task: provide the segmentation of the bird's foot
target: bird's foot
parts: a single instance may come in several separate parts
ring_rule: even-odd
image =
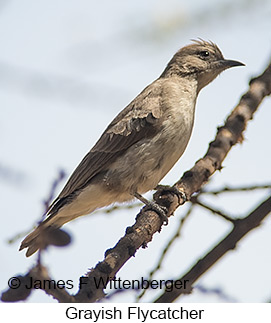
[[[144,204],[146,205],[143,207],[143,211],[151,210],[156,212],[159,216],[161,218],[162,222],[164,225],[168,225],[168,219],[167,215],[168,211],[166,207],[161,206],[158,204],[152,201],[147,201],[149,202]]]
[[[151,210],[155,211],[159,216],[161,219],[163,224],[166,225],[168,224],[168,219],[167,215],[168,211],[167,208],[157,204],[156,202],[148,200],[138,193],[136,191],[133,195],[143,203],[146,205],[143,208],[144,211]]]
[[[184,192],[179,190],[176,186],[162,185],[157,185],[155,188],[155,189],[159,195],[163,195],[163,193],[169,192],[176,195],[178,198],[179,204],[182,200],[182,204],[184,204],[188,199],[185,193]]]

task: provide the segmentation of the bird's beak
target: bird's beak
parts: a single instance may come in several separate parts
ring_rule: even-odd
[[[244,66],[246,65],[238,61],[233,60],[229,60],[225,59],[224,60],[220,60],[219,63],[219,64],[222,68],[226,69],[237,66]]]

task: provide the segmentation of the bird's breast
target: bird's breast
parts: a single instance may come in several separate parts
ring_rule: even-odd
[[[194,91],[195,95],[188,89],[173,83],[164,87],[162,95],[162,121],[156,134],[150,138],[144,138],[133,145],[120,157],[116,161],[107,174],[108,181],[118,187],[129,192],[137,191],[139,193],[144,193],[154,188],[169,171],[182,155],[188,143],[193,127],[196,96],[196,91]]]

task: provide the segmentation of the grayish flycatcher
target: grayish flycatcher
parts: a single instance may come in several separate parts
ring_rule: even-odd
[[[231,67],[245,65],[237,61],[224,59],[222,53],[214,43],[201,40],[196,40],[191,44],[182,48],[174,55],[159,78],[145,88],[127,107],[122,110],[108,126],[92,149],[87,154],[74,171],[61,192],[51,205],[48,210],[46,219],[31,233],[23,240],[20,249],[28,248],[26,255],[30,256],[40,248],[43,248],[43,237],[47,230],[60,227],[64,224],[80,216],[88,214],[99,208],[118,202],[128,201],[136,197],[144,201],[141,195],[157,186],[160,181],[169,171],[182,155],[188,143],[193,127],[196,100],[200,90],[212,81],[223,71]]]

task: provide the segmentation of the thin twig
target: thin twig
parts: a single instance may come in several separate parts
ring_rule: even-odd
[[[106,214],[110,214],[116,211],[125,210],[130,210],[135,208],[142,207],[142,203],[138,202],[140,203],[135,203],[120,205],[114,205],[110,207],[106,208],[99,209],[95,211],[92,213],[90,214],[92,215],[101,213]]]
[[[230,233],[219,243],[209,252],[202,258],[196,262],[188,272],[178,279],[182,281],[187,280],[189,281],[189,285],[186,290],[173,288],[172,293],[165,292],[156,299],[154,303],[168,303],[172,302],[181,295],[185,293],[191,293],[193,283],[196,281],[222,257],[229,251],[234,249],[239,241],[249,232],[259,226],[265,218],[271,211],[271,196],[270,196],[264,201],[254,210],[247,216],[235,222],[234,226]]]
[[[64,170],[60,169],[58,172],[58,175],[56,179],[55,178],[52,184],[47,198],[43,201],[44,207],[44,212],[42,216],[42,221],[46,215],[49,208],[54,198],[55,198],[56,192],[57,187],[62,180],[66,177],[66,174]]]
[[[240,192],[244,191],[244,192],[256,190],[265,189],[271,189],[271,184],[265,184],[261,185],[244,186],[236,187],[232,187],[226,186],[223,188],[216,190],[201,190],[202,194],[209,194],[216,195],[224,193],[233,192]]]
[[[221,211],[214,208],[202,202],[198,199],[198,196],[193,196],[191,199],[191,201],[192,203],[202,207],[203,208],[207,209],[209,211],[214,214],[216,214],[220,216],[226,220],[232,223],[233,223],[237,220],[227,215]]]
[[[197,284],[194,288],[194,290],[196,290],[204,294],[214,294],[218,297],[223,301],[226,302],[237,303],[237,300],[230,296],[225,294],[220,288],[208,288],[202,285]]]

